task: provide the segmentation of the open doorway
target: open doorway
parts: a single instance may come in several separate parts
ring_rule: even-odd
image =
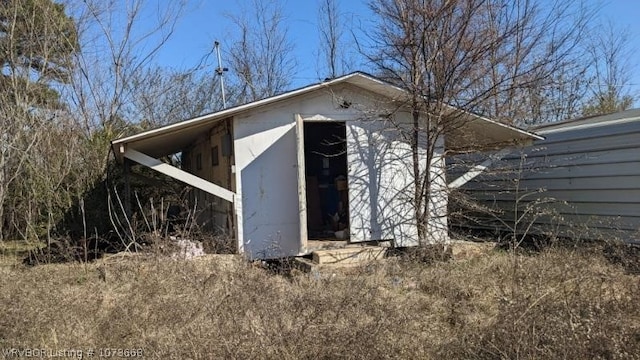
[[[345,122],[332,122],[304,122],[304,144],[307,209],[307,232],[309,240],[347,240],[349,236],[349,214],[347,172],[346,129]]]

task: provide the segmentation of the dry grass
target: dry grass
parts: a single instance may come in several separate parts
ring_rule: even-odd
[[[46,246],[46,245],[41,242],[10,241],[0,241],[0,266],[7,266],[16,265],[23,261],[21,260],[28,255],[32,251],[36,251]]]
[[[640,278],[609,262],[599,253],[552,249],[536,255],[513,255],[505,252],[461,262],[430,262],[393,258],[344,273],[336,272],[289,275],[279,275],[230,255],[212,255],[188,261],[152,256],[109,257],[90,264],[57,264],[32,267],[6,266],[0,268],[0,348],[42,348],[55,350],[99,348],[142,348],[149,359],[272,358],[282,359],[305,358],[531,358],[539,359],[572,358],[639,358],[640,347]]]

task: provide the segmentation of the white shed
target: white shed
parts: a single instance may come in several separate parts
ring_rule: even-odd
[[[467,190],[490,207],[503,209],[502,220],[509,224],[513,222],[513,209],[521,209],[543,198],[554,201],[538,206],[542,209],[552,209],[550,213],[533,219],[532,231],[588,239],[609,239],[616,238],[631,242],[640,242],[640,108],[611,114],[587,117],[543,125],[535,128],[536,133],[546,137],[521,151],[504,157],[503,168],[513,170],[520,167],[521,171],[508,173],[504,176],[485,174],[466,184]],[[523,201],[516,205],[514,192],[506,188],[519,176],[518,191]],[[490,219],[485,218],[471,226],[491,226]]]
[[[238,251],[252,258],[274,258],[307,254],[309,240],[336,236],[335,229],[352,243],[389,240],[397,246],[416,245],[417,228],[412,209],[411,148],[398,129],[410,125],[410,113],[403,107],[408,94],[401,89],[367,74],[357,72],[278,95],[113,141],[112,148],[119,162],[129,159],[180,180],[196,189],[197,206],[204,211],[199,221],[220,228],[235,238]],[[430,203],[431,217],[428,232],[433,241],[448,239],[447,214],[447,187],[442,156],[445,144],[473,137],[478,144],[489,145],[532,141],[536,135],[466,112],[464,124],[457,134],[438,142],[438,153],[430,169],[437,180]],[[182,170],[156,159],[163,156],[182,153]]]

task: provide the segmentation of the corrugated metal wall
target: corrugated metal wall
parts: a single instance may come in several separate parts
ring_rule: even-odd
[[[517,222],[518,232],[530,231],[585,238],[604,238],[619,237],[629,241],[638,241],[640,237],[640,117],[628,117],[638,115],[636,111],[621,113],[617,117],[607,116],[582,119],[539,128],[536,132],[547,138],[506,157],[488,173],[478,177],[465,186],[463,192],[497,212],[491,215],[469,210],[461,210],[466,219],[456,221],[459,226],[477,228],[511,230]],[[453,165],[454,171],[463,169],[464,158],[460,157]]]

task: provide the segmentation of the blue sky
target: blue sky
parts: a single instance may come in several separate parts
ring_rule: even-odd
[[[220,41],[222,50],[228,49],[232,44],[231,40],[234,36],[234,27],[227,15],[236,14],[242,9],[242,4],[250,2],[241,0],[226,1],[214,0],[203,0],[189,3],[184,15],[179,22],[173,38],[157,60],[163,66],[180,68],[192,66],[198,63],[202,56],[211,50],[215,40]],[[321,80],[324,76],[319,74],[317,56],[319,36],[317,27],[318,19],[318,0],[279,0],[283,5],[288,31],[295,48],[295,57],[298,64],[293,86],[297,87]],[[353,0],[337,0],[344,17],[353,24],[370,21],[371,16],[365,1]],[[345,33],[345,37],[351,36]]]
[[[640,20],[640,1],[634,0],[612,0],[605,2],[599,2],[601,7],[601,16],[600,20],[606,21],[610,21],[616,26],[626,30],[628,32],[630,43],[630,59],[629,63],[632,67],[633,78],[630,85],[631,89],[637,93],[640,93],[640,55]],[[636,107],[640,102],[636,100]]]
[[[226,15],[239,13],[247,0],[197,0],[188,2],[185,13],[179,21],[174,36],[158,58],[158,63],[163,66],[174,68],[186,68],[197,64],[204,54],[212,50],[214,40],[220,41],[223,49],[230,47],[234,32],[234,26]],[[277,0],[283,4],[291,39],[295,47],[295,57],[298,63],[298,70],[292,85],[296,87],[317,81],[324,76],[319,73],[317,57],[317,45],[319,38],[317,27],[318,17],[318,0]],[[636,55],[640,49],[640,1],[634,0],[588,0],[589,4],[599,6],[601,10],[598,22],[612,21],[617,27],[627,29],[633,50],[630,62],[636,69],[640,68],[640,59]],[[339,7],[350,25],[356,27],[371,20],[371,15],[366,5],[366,0],[338,0]],[[640,70],[636,70],[630,89],[640,94]]]

